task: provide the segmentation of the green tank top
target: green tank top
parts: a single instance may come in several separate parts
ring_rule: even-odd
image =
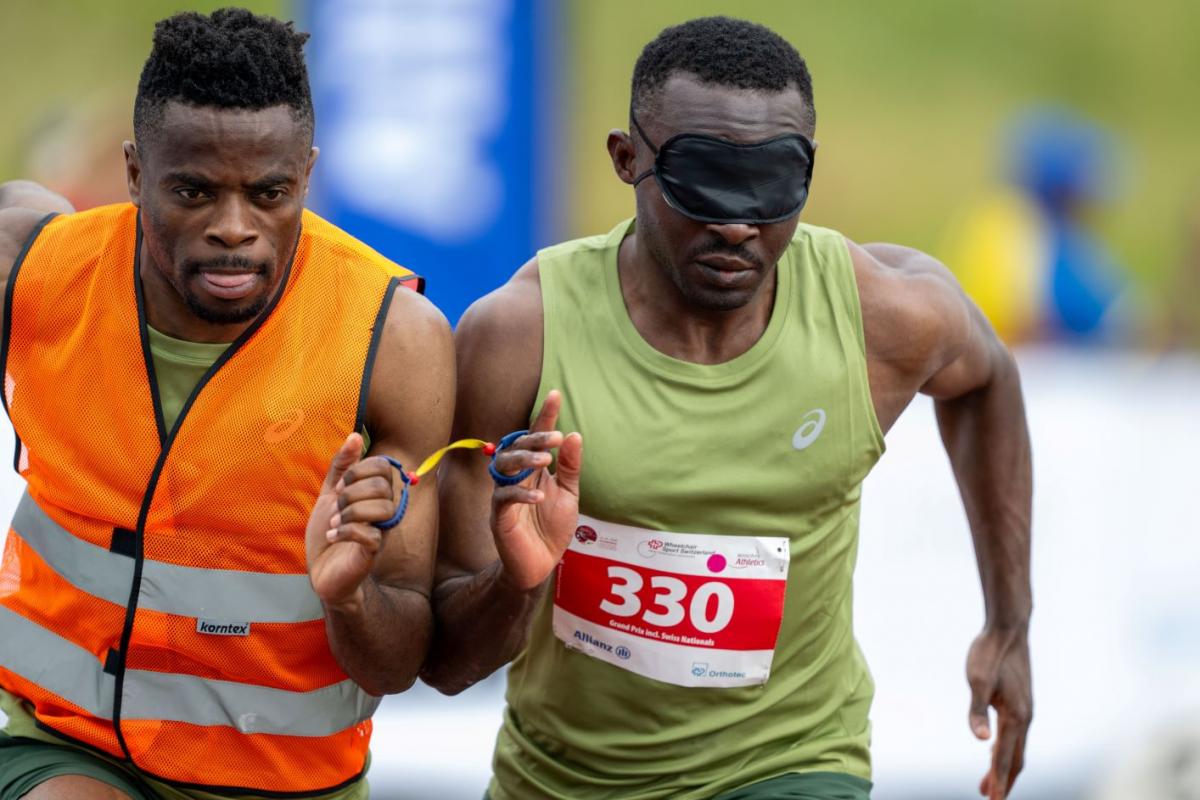
[[[186,400],[204,375],[228,347],[229,343],[205,343],[176,339],[147,325],[148,339],[165,426],[168,431],[173,427]]]
[[[581,525],[532,627],[529,644],[509,670],[506,711],[494,758],[493,800],[698,799],[786,773],[826,772],[869,780],[871,678],[852,631],[852,576],[856,560],[861,483],[885,448],[870,398],[859,300],[850,256],[840,233],[801,224],[778,266],[775,304],[765,333],[747,352],[723,364],[703,365],[679,361],[653,349],[638,333],[623,302],[617,268],[618,245],[633,229],[628,220],[608,234],[551,247],[538,254],[544,317],[544,355],[536,409],[551,388],[565,394],[559,429],[582,432],[585,449],[581,488]],[[759,609],[782,608],[777,637],[766,651],[769,673],[723,665],[726,644],[763,651],[762,620],[741,625],[721,608],[770,616]],[[580,621],[590,598],[617,614],[607,628]],[[630,576],[629,557],[671,574]],[[580,601],[585,582],[599,579],[602,588]],[[599,564],[584,580],[579,563]],[[759,580],[739,578],[758,569]]]

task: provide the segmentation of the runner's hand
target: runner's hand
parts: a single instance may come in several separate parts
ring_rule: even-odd
[[[493,493],[491,525],[496,545],[508,580],[519,590],[529,591],[542,584],[557,565],[577,526],[578,514],[579,476],[582,463],[582,437],[577,432],[565,436],[555,429],[562,398],[558,391],[551,391],[528,434],[521,437],[496,457],[496,469],[503,474],[514,475],[527,468],[537,470],[528,478],[518,485],[496,488]],[[553,475],[547,469],[551,463],[551,451],[558,448],[557,468]]]
[[[1030,663],[1027,633],[1023,630],[986,629],[972,642],[967,661],[967,674],[972,696],[969,723],[977,738],[985,740],[991,737],[988,713],[989,705],[996,709],[997,731],[992,750],[992,762],[979,787],[980,793],[989,800],[1002,800],[1006,798],[1023,766],[1023,753],[1033,710]]]
[[[363,439],[358,433],[351,433],[333,459],[307,525],[306,542],[308,571],[314,590],[323,603],[334,606],[352,604],[361,600],[362,583],[370,573],[385,533],[373,524],[393,517],[402,487],[400,479],[392,465],[380,457],[361,458]]]

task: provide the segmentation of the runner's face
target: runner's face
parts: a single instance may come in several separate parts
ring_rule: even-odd
[[[638,241],[647,244],[650,253],[689,304],[707,310],[732,310],[748,304],[766,280],[773,278],[773,270],[796,229],[799,215],[777,223],[756,225],[703,223],[690,219],[668,205],[655,178],[641,181],[636,190]],[[639,121],[657,147],[679,133],[701,133],[740,143],[754,143],[793,132],[812,137],[801,95],[795,88],[769,93],[705,84],[686,74],[678,74],[667,80],[659,96],[638,113]],[[644,141],[634,140],[633,175],[638,175],[654,166],[654,154]]]
[[[298,239],[308,178],[317,150],[310,147],[308,132],[286,105],[253,111],[198,107],[172,102],[167,105],[153,140],[129,159],[134,202],[140,207],[144,241],[154,267],[181,298],[188,312],[205,323],[227,325],[249,322],[263,310],[281,281]]]

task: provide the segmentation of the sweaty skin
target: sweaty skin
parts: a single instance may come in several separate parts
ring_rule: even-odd
[[[989,739],[988,706],[995,708],[998,720],[992,760],[979,791],[993,800],[1005,797],[1022,766],[1025,736],[1033,713],[1027,633],[1032,604],[1029,577],[1031,486],[1030,446],[1016,366],[1010,354],[943,265],[923,253],[895,245],[858,245],[847,240],[861,300],[872,401],[880,425],[886,433],[918,392],[931,395],[971,528],[986,606],[984,627],[968,651],[969,723],[976,736]],[[515,657],[525,645],[533,612],[574,530],[574,521],[544,513],[548,503],[577,504],[578,460],[563,466],[564,444],[556,483],[543,469],[536,479],[548,500],[528,508],[538,533],[522,539],[519,553],[496,523],[512,507],[493,497],[489,478],[460,457],[450,460],[442,479],[442,527],[434,601],[438,632],[421,677],[447,694],[463,690]],[[690,220],[667,206],[654,180],[637,185],[637,226],[618,251],[621,291],[634,326],[651,346],[673,358],[705,364],[723,363],[747,351],[765,331],[775,298],[775,266],[795,231],[797,218],[769,225],[705,224]],[[521,267],[506,285],[475,303],[456,331],[459,375],[455,435],[496,436],[523,425],[532,412],[541,374],[543,310],[536,257]],[[684,132],[701,132],[739,142],[754,142],[787,133],[813,134],[811,118],[797,89],[770,94],[704,84],[685,74],[673,75],[639,118],[653,142]],[[616,174],[628,184],[654,163],[650,148],[621,131],[612,131],[607,142]],[[550,461],[532,448],[523,453],[523,464],[542,466]],[[560,400],[552,395],[540,422],[551,425]],[[485,524],[492,501],[492,529]]]
[[[332,459],[325,486],[315,503],[306,536],[310,579],[323,604],[331,649],[345,672],[368,692],[378,695],[402,691],[414,682],[432,636],[431,591],[438,519],[434,476],[413,493],[402,525],[382,534],[372,523],[393,516],[400,482],[382,454],[413,465],[447,440],[453,413],[454,371],[453,341],[447,322],[428,300],[403,288],[394,291],[373,368],[365,414],[372,450],[362,458],[360,434],[352,432]],[[153,143],[124,145],[131,199],[141,210],[144,231],[140,270],[149,324],[170,336],[200,342],[229,342],[246,329],[279,287],[298,240],[309,175],[317,154],[305,129],[285,105],[254,111],[204,108],[169,102]],[[0,279],[6,284],[18,254],[38,222],[50,212],[70,213],[74,210],[60,197],[28,181],[0,184]],[[97,782],[93,795],[60,777],[43,783],[31,797],[112,797],[112,789]]]

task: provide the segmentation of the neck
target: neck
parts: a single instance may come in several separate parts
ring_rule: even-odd
[[[645,248],[639,246],[636,230],[623,240],[618,251],[618,275],[625,306],[637,331],[655,349],[672,358],[699,364],[716,364],[728,361],[746,352],[761,338],[769,323],[774,303],[777,274],[772,266],[761,286],[748,303],[736,309],[718,310],[699,308],[689,302]]]
[[[157,267],[144,241],[139,254],[139,279],[141,283],[147,324],[163,334],[182,340],[205,343],[227,343],[233,341],[252,324],[253,320],[234,324],[217,324],[206,322],[194,315],[178,292]]]

